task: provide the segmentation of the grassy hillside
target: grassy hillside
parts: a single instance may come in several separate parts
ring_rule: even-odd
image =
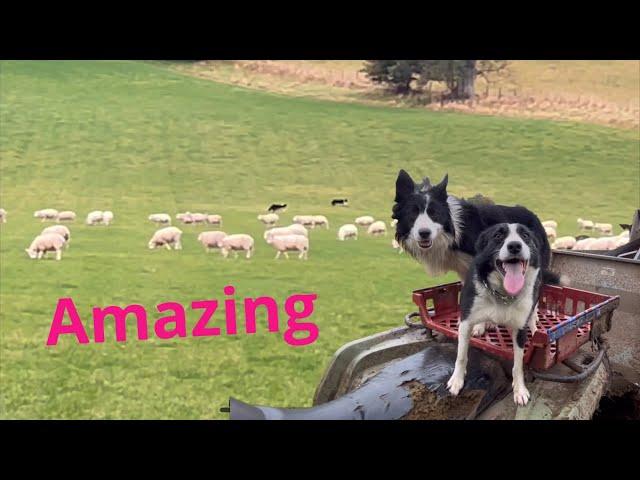
[[[309,406],[316,385],[334,351],[347,341],[401,325],[403,315],[412,310],[410,290],[454,279],[427,277],[416,263],[390,249],[391,237],[340,243],[335,239],[338,226],[366,213],[388,220],[398,168],[436,179],[449,172],[451,192],[462,196],[480,192],[506,204],[520,203],[560,223],[559,234],[574,234],[576,216],[614,223],[627,222],[638,202],[639,152],[636,133],[587,125],[394,109],[284,97],[183,76],[149,64],[130,62],[1,62],[0,67],[0,205],[9,212],[8,223],[0,225],[0,417],[5,418],[226,418],[217,410],[232,396],[254,403],[288,406]],[[156,303],[225,298],[221,289],[230,283],[236,287],[236,299],[270,294],[280,305],[291,293],[318,293],[313,320],[320,328],[320,338],[310,346],[293,348],[262,324],[255,335],[116,342],[111,334],[104,344],[77,345],[66,337],[55,347],[44,346],[58,297],[71,296],[87,326],[92,306],[143,304],[154,321]],[[176,213],[187,210],[223,214],[225,231],[251,233],[258,241],[253,259],[223,260],[218,254],[206,254],[195,240],[200,227],[184,227],[184,251],[149,251],[146,244],[155,227],[145,219],[152,212]],[[282,219],[288,223],[294,214],[325,214],[332,228],[312,231],[309,261],[273,261],[274,253],[261,239],[263,229],[255,217],[271,203],[282,201],[291,206]],[[31,216],[34,210],[47,207],[76,210],[82,216],[94,209],[113,209],[116,221],[109,228],[72,224],[72,243],[61,262],[29,260],[23,250],[43,226]],[[352,207],[333,210],[328,203],[333,196],[348,196]],[[215,326],[224,326],[220,312],[212,319]],[[188,313],[190,327],[198,314]]]
[[[470,108],[463,105],[451,104],[443,108],[470,113],[586,122],[637,130],[640,122],[640,61],[591,60],[583,61],[516,60],[511,62],[505,74],[494,78],[489,88],[483,78],[477,78],[477,92],[481,98]],[[362,60],[337,61],[333,60],[280,61],[192,62],[168,62],[163,65],[199,77],[294,96],[304,96],[338,101],[376,104],[415,105],[414,101],[406,101],[383,95],[360,71],[364,65]],[[427,107],[433,109],[441,109],[440,103]],[[434,92],[445,86],[433,85]]]

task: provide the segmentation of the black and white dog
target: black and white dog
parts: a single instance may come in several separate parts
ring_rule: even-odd
[[[345,199],[333,199],[331,203],[332,206],[345,206],[345,207],[349,205],[348,203],[348,199],[344,198]]]
[[[464,282],[472,260],[476,252],[475,245],[477,238],[486,228],[499,223],[517,223],[525,225],[531,232],[537,243],[544,283],[559,282],[558,276],[549,270],[551,250],[544,228],[536,215],[522,206],[511,206],[497,205],[490,202],[470,202],[447,193],[448,175],[437,185],[432,185],[427,177],[417,185],[406,171],[400,170],[396,183],[396,194],[392,217],[398,221],[396,227],[396,239],[411,256],[424,266],[429,274],[437,275],[452,271],[456,271],[460,279]]]
[[[447,384],[452,395],[457,395],[463,387],[467,364],[469,341],[471,335],[483,335],[487,320],[511,329],[514,353],[513,370],[513,393],[515,404],[526,405],[530,395],[524,383],[523,358],[528,326],[532,334],[536,332],[537,305],[542,278],[541,272],[541,255],[538,242],[533,232],[525,226],[517,223],[501,223],[490,227],[481,233],[476,244],[476,254],[467,275],[461,294],[461,318],[458,333],[458,344],[457,357],[453,373]]]
[[[280,212],[284,212],[286,210],[287,204],[271,204],[268,208],[267,210],[272,213]]]

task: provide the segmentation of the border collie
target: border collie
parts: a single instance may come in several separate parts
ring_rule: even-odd
[[[475,241],[483,230],[498,223],[519,223],[525,225],[531,231],[540,254],[540,263],[544,282],[559,282],[558,276],[549,270],[551,250],[544,228],[536,215],[522,206],[507,206],[492,204],[488,202],[471,202],[447,194],[448,174],[438,185],[432,185],[428,177],[417,185],[406,171],[400,170],[396,183],[396,192],[392,218],[397,219],[395,238],[411,256],[424,266],[430,275],[439,275],[451,271],[456,271],[463,284],[475,253]]]
[[[287,206],[287,204],[272,204],[268,209],[269,212],[274,213],[281,211],[285,211]]]
[[[344,198],[345,199],[333,199],[331,203],[332,206],[345,206],[345,207],[349,205],[348,203],[348,199]]]
[[[514,354],[513,369],[513,397],[516,405],[526,405],[530,395],[524,383],[523,361],[524,349],[527,338],[526,329],[527,325],[532,334],[536,332],[537,306],[541,281],[541,257],[535,237],[532,231],[524,225],[513,223],[501,223],[488,228],[480,235],[476,244],[477,253],[470,268],[461,293],[461,318],[459,327],[457,356],[454,371],[447,384],[451,395],[457,395],[464,385],[470,336],[484,335],[486,321],[490,321],[509,328],[512,334]]]

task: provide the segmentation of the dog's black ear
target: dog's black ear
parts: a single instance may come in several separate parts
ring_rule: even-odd
[[[415,184],[413,180],[410,176],[405,170],[401,169],[398,175],[396,182],[396,191],[395,202],[401,202],[414,192]]]
[[[439,184],[436,185],[431,188],[431,193],[435,196],[437,196],[446,199],[447,195],[448,176],[448,172]]]
[[[476,254],[478,254],[484,250],[487,246],[489,242],[489,240],[492,234],[493,229],[485,229],[479,236],[476,242],[475,247]]]

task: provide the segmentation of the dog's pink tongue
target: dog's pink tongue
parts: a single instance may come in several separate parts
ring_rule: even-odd
[[[504,277],[503,284],[506,291],[511,295],[515,295],[519,293],[522,289],[524,285],[525,278],[522,270],[522,266],[519,261],[518,263],[504,263],[503,266],[506,272]]]

